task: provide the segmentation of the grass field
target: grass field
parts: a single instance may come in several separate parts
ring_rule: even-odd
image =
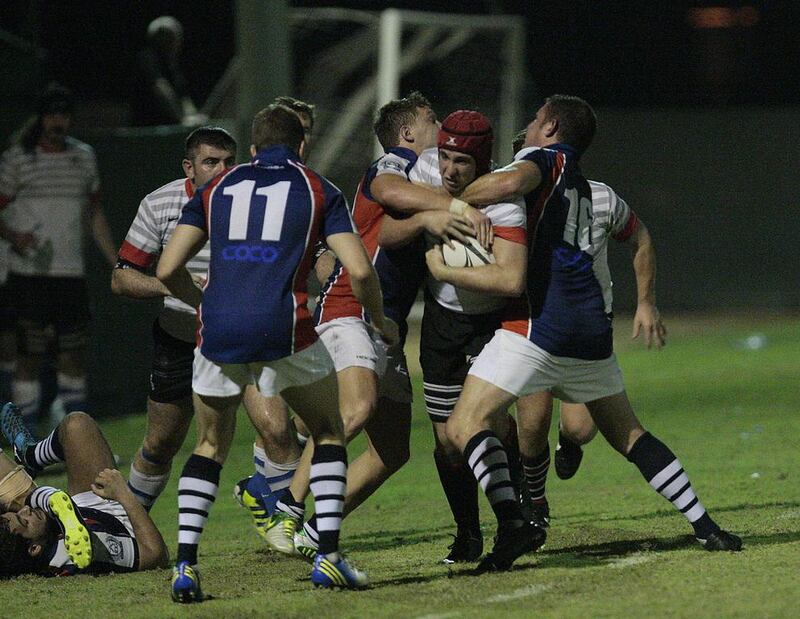
[[[436,561],[444,555],[453,528],[431,459],[432,439],[417,383],[411,462],[345,522],[342,540],[354,561],[369,572],[375,586],[365,592],[332,592],[311,590],[306,563],[269,553],[250,526],[249,517],[230,497],[233,484],[251,469],[251,433],[242,415],[236,445],[223,472],[220,493],[203,538],[200,560],[204,589],[214,599],[187,609],[169,601],[169,571],[117,576],[46,579],[29,576],[0,584],[0,618],[69,617],[401,617],[405,618],[506,617],[797,617],[800,593],[800,318],[741,317],[722,320],[702,319],[670,320],[670,343],[662,352],[648,352],[628,341],[628,322],[617,324],[617,347],[631,400],[646,427],[672,447],[685,466],[703,503],[721,525],[743,536],[743,553],[708,553],[691,540],[689,524],[648,487],[636,469],[598,438],[587,447],[582,467],[574,479],[564,482],[551,475],[548,486],[552,517],[547,545],[538,553],[521,558],[510,573],[472,577],[466,568],[449,569]],[[172,482],[151,513],[173,552],[176,547],[176,479],[189,450],[177,457]],[[128,463],[142,436],[144,420],[139,416],[102,423],[115,451]],[[491,510],[482,502],[484,533],[489,547],[493,531]],[[358,441],[351,446],[351,455],[364,446]]]

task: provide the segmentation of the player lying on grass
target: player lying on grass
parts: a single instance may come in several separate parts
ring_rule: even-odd
[[[630,404],[613,350],[611,319],[611,284],[606,261],[607,238],[634,227],[637,218],[609,186],[585,179],[577,162],[593,139],[597,118],[588,103],[576,97],[557,95],[549,98],[528,127],[525,145],[508,171],[480,177],[461,198],[488,204],[506,196],[524,194],[528,211],[529,246],[527,260],[506,265],[492,264],[474,268],[454,268],[445,266],[440,249],[429,250],[426,256],[431,274],[439,280],[477,291],[496,292],[498,283],[512,276],[526,292],[510,309],[502,326],[472,366],[454,411],[447,424],[447,436],[460,448],[486,494],[498,520],[498,534],[492,552],[479,564],[479,571],[509,569],[515,559],[536,547],[511,489],[506,451],[497,436],[498,420],[510,404],[525,395],[548,391],[567,402],[586,403],[596,425],[610,444],[636,466],[653,489],[669,500],[690,521],[697,539],[709,550],[741,550],[741,539],[721,529],[706,512],[675,453],[641,426]],[[508,174],[518,174],[522,168],[530,177],[522,192],[509,190]],[[604,205],[605,216],[596,218],[593,204]]]
[[[70,413],[43,441],[36,441],[25,427],[18,408],[9,401],[0,412],[0,425],[4,436],[13,447],[18,466],[0,450],[0,577],[10,577],[22,574],[63,575],[82,573],[130,572],[166,567],[169,560],[167,548],[160,533],[115,466],[113,455],[100,429],[92,418],[81,412]],[[48,486],[37,487],[32,478],[46,466],[61,462],[66,466],[67,492]]]

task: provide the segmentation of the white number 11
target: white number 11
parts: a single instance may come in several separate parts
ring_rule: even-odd
[[[254,194],[266,197],[264,220],[261,236],[261,240],[268,241],[278,241],[280,238],[291,182],[287,181],[281,181],[272,185],[258,188]],[[247,236],[247,231],[249,216],[255,184],[254,180],[244,180],[236,184],[223,189],[223,194],[232,198],[229,228],[229,240],[245,240]]]

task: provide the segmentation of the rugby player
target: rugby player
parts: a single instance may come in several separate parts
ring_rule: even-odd
[[[515,559],[536,547],[537,537],[525,521],[510,486],[507,455],[496,433],[497,419],[519,396],[546,391],[568,402],[586,403],[596,425],[610,444],[636,466],[651,486],[671,502],[690,521],[697,539],[707,550],[741,550],[741,539],[719,528],[700,503],[681,464],[669,448],[642,427],[631,408],[612,348],[610,280],[604,254],[609,236],[633,225],[631,211],[609,186],[583,178],[577,160],[590,144],[596,130],[596,117],[590,105],[576,97],[557,95],[548,98],[528,127],[525,145],[508,171],[477,179],[478,187],[463,196],[476,202],[490,202],[519,192],[507,176],[524,168],[531,177],[524,187],[530,243],[528,254],[519,264],[457,269],[445,266],[441,252],[435,248],[426,253],[429,269],[435,278],[478,291],[497,292],[499,282],[509,277],[523,287],[527,294],[511,308],[499,331],[474,362],[447,429],[448,436],[459,446],[490,501],[498,522],[498,532],[493,549],[479,564],[478,572],[509,569]],[[592,218],[593,203],[605,203],[609,213],[603,218]]]
[[[336,262],[332,273],[323,287],[315,315],[317,330],[332,356],[337,372],[341,412],[348,441],[364,428],[368,441],[367,450],[356,459],[348,469],[348,493],[345,500],[344,514],[351,512],[408,460],[412,394],[403,346],[407,329],[406,320],[424,275],[423,253],[420,246],[393,250],[378,246],[385,213],[396,205],[394,187],[403,186],[417,192],[413,198],[402,197],[403,206],[408,210],[426,208],[432,198],[442,207],[430,220],[440,227],[431,226],[431,232],[440,234],[448,228],[472,231],[473,227],[466,218],[448,212],[449,200],[425,188],[414,187],[407,178],[420,153],[435,143],[439,124],[429,102],[420,93],[411,93],[408,97],[387,103],[380,111],[374,129],[386,153],[369,167],[358,187],[352,213],[358,231],[380,278],[386,314],[400,325],[401,342],[386,353],[365,328],[366,312],[354,297],[349,274],[340,261]],[[307,559],[313,557],[318,543],[317,516],[310,518],[297,535],[293,534],[303,515],[307,487],[302,464],[289,490],[282,498],[272,519],[268,542],[276,550],[287,553],[296,552]]]
[[[310,468],[310,489],[317,499],[319,546],[310,578],[316,586],[359,588],[369,585],[366,574],[354,568],[338,550],[347,468],[342,423],[336,400],[337,392],[332,360],[314,330],[307,306],[306,282],[316,241],[324,238],[350,273],[354,293],[369,313],[371,327],[389,342],[397,341],[397,326],[384,316],[379,282],[359,237],[354,233],[345,198],[335,186],[303,164],[304,138],[301,122],[291,109],[273,104],[254,116],[250,163],[237,166],[216,177],[189,201],[159,263],[156,275],[176,297],[201,310],[192,384],[198,429],[198,444],[184,467],[179,486],[179,543],[171,590],[175,602],[194,602],[204,599],[196,566],[199,540],[218,490],[220,471],[229,451],[235,427],[235,416],[245,384],[255,383],[264,396],[281,395],[306,424],[315,443]],[[202,292],[194,283],[184,265],[209,239],[211,244],[209,275]]]
[[[225,129],[207,126],[196,129],[187,136],[182,164],[186,176],[170,182],[149,194],[143,199],[118,254],[117,264],[112,272],[111,288],[114,293],[138,299],[164,298],[163,306],[153,325],[154,354],[147,405],[147,431],[132,464],[128,484],[140,502],[149,510],[168,483],[173,458],[185,440],[193,413],[191,393],[192,366],[195,346],[196,310],[171,296],[165,286],[152,274],[159,257],[175,229],[183,207],[199,188],[235,163],[236,141]],[[259,431],[269,447],[274,458],[280,462],[291,462],[299,457],[299,450],[291,428],[286,407],[281,398],[263,398],[252,385],[245,390],[244,403],[249,416]],[[210,250],[206,245],[187,265],[194,278],[201,282],[207,277]]]
[[[0,426],[5,437],[13,447],[15,458],[23,466],[17,466],[0,449],[0,578],[26,573],[63,576],[78,573],[132,572],[167,567],[169,560],[168,551],[161,535],[145,510],[136,499],[115,467],[114,457],[100,429],[91,417],[81,412],[69,413],[44,441],[36,441],[26,428],[18,408],[9,401],[0,412]],[[67,492],[46,486],[37,487],[32,478],[45,467],[60,462],[66,464]]]
[[[447,440],[445,425],[457,400],[470,365],[500,325],[501,310],[508,303],[505,297],[473,293],[427,277],[425,291],[425,303],[420,344],[420,360],[423,372],[426,407],[433,426],[436,445],[434,457],[439,477],[457,526],[457,532],[444,563],[478,560],[483,550],[483,537],[480,529],[477,484],[471,470],[466,466],[460,451]],[[475,111],[461,110],[451,114],[444,120],[438,133],[438,148],[426,150],[412,172],[411,180],[446,189],[451,196],[456,196],[478,176],[490,172],[493,137],[491,122],[483,115]],[[502,261],[508,253],[507,243],[526,243],[525,216],[521,199],[487,206],[482,212],[492,221],[494,244]],[[424,228],[419,220],[426,214],[420,213],[408,219],[386,221],[383,237],[384,243],[402,246],[418,236]],[[507,415],[506,427],[501,430],[506,448],[514,451],[511,460],[518,462],[516,423]]]

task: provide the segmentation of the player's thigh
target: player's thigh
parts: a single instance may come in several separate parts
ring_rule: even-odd
[[[197,425],[197,441],[194,453],[206,457],[213,459],[220,463],[224,463],[229,452],[236,426],[236,413],[241,400],[241,394],[223,397],[203,395],[195,393],[193,400]]]
[[[58,429],[60,441],[64,451],[64,458],[68,482],[68,491],[70,495],[91,490],[91,485],[99,472],[107,468],[116,468],[116,464],[111,448],[96,422],[87,414],[80,412],[68,414],[61,422]]]
[[[338,404],[338,389],[336,375],[332,370],[325,378],[314,383],[286,388],[280,393],[305,424],[315,442],[334,438],[343,441],[343,426]]]
[[[246,411],[255,428],[265,441],[270,441],[281,439],[292,430],[289,408],[284,399],[280,395],[270,396],[265,396],[258,389],[255,384],[245,386],[243,401]]]
[[[643,434],[644,430],[634,412],[632,408],[626,392],[624,390],[619,393],[601,398],[587,403],[587,407],[597,427],[612,447],[624,455],[628,454],[635,441]]]
[[[447,423],[447,438],[462,451],[470,437],[482,430],[487,429],[497,431],[497,426],[501,424],[508,408],[516,399],[516,395],[470,373],[465,382],[464,387],[452,415]]]
[[[375,412],[378,390],[378,377],[375,371],[362,367],[352,366],[337,372],[337,379],[339,394],[339,406],[345,429],[345,433],[348,440],[360,431]]]

